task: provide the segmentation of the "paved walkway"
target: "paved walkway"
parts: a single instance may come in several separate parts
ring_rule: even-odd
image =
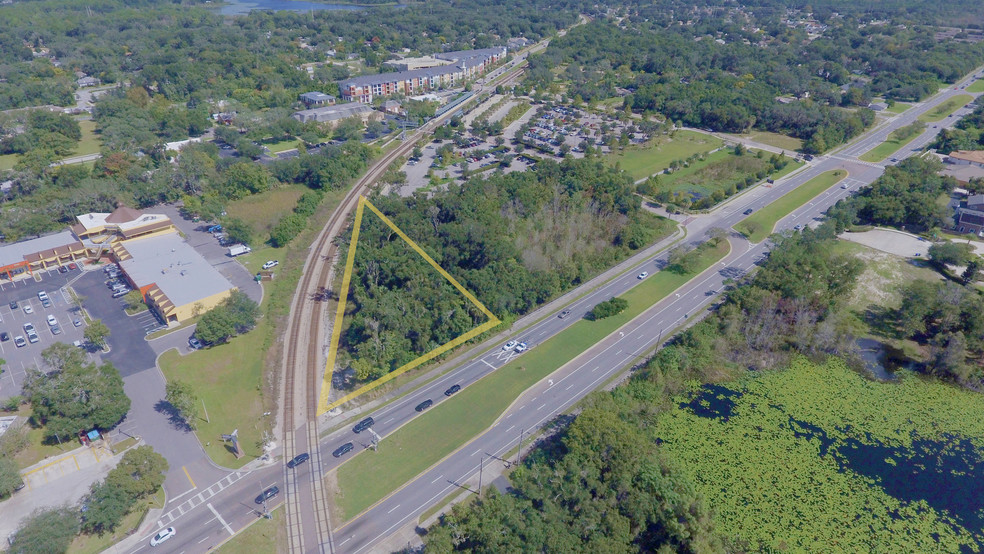
[[[55,457],[48,458],[22,471],[22,476],[27,486],[7,500],[0,503],[0,537],[5,537],[14,532],[35,509],[77,504],[88,492],[91,484],[102,479],[118,462],[123,453],[115,455],[100,440],[100,444],[90,447],[80,447]]]

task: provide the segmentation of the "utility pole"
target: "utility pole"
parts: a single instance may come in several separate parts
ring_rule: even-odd
[[[518,451],[517,456],[516,465],[519,465],[521,458],[522,443],[523,437],[525,431],[524,427],[521,431],[518,446]]]
[[[477,493],[479,497],[481,497],[483,481],[483,477],[484,459],[485,456],[482,456],[480,463],[480,478],[478,491]]]
[[[271,516],[268,510],[266,500],[266,496],[262,487],[262,482],[260,485],[261,489],[261,493],[263,513],[262,516],[267,519],[271,519]]]

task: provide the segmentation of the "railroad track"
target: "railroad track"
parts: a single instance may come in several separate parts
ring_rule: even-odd
[[[321,453],[318,447],[318,404],[325,361],[323,349],[323,329],[326,318],[326,303],[314,300],[330,286],[337,250],[333,242],[345,229],[358,201],[385,172],[392,162],[411,151],[417,139],[429,133],[450,119],[457,110],[452,110],[415,131],[400,145],[375,162],[344,197],[312,245],[293,299],[287,328],[283,368],[283,458],[288,459],[301,452],[309,452],[311,456],[309,473],[289,470],[284,466],[288,543],[290,552],[314,552],[334,554],[335,550],[331,530],[328,499],[322,486]],[[508,72],[499,82],[509,82],[524,71],[521,66]],[[306,504],[313,507],[313,513],[304,510]],[[474,97],[462,106],[474,102]]]

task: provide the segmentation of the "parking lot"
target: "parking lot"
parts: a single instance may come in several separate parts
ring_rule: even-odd
[[[0,333],[7,333],[8,340],[0,342],[0,356],[5,360],[4,371],[0,378],[0,400],[20,394],[23,380],[27,370],[32,367],[42,367],[41,352],[56,342],[72,343],[83,339],[84,325],[79,311],[64,287],[71,280],[81,276],[81,268],[63,273],[56,270],[35,272],[35,278],[30,277],[12,282],[8,281],[0,282]],[[28,335],[25,331],[24,324],[32,324],[37,334],[38,342],[27,342]],[[37,294],[42,291],[47,294],[50,306],[45,307]],[[55,334],[55,327],[48,324],[48,316],[52,316],[60,332]],[[15,345],[16,337],[23,337],[26,344],[21,347]],[[98,354],[90,354],[94,360],[98,360]],[[77,320],[81,323],[78,327],[74,323]]]

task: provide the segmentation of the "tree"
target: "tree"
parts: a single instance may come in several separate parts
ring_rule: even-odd
[[[90,534],[96,533],[101,534],[114,531],[119,524],[136,503],[137,499],[118,486],[111,485],[108,480],[95,483],[91,486],[90,492],[83,501],[86,509],[82,516],[82,530]]]
[[[190,386],[186,383],[179,381],[169,381],[166,386],[166,393],[165,400],[172,405],[189,427],[195,429],[198,418],[198,404],[199,400]]]
[[[968,244],[949,241],[934,244],[929,247],[929,256],[931,261],[942,269],[949,265],[963,266],[970,260],[973,253],[973,248]]]
[[[104,341],[110,334],[109,328],[99,320],[93,320],[87,327],[84,332],[83,335],[86,341],[98,346],[102,346]]]
[[[253,235],[252,228],[246,222],[239,218],[235,217],[230,217],[223,220],[223,231],[231,242],[242,244],[248,244],[252,243]]]
[[[163,484],[165,477],[165,472],[169,469],[169,465],[165,458],[148,445],[143,445],[127,451],[117,466],[107,475],[106,482],[123,490],[129,495],[138,499],[148,496],[156,492]]]
[[[962,273],[961,278],[964,284],[970,284],[976,281],[979,275],[981,267],[981,263],[980,258],[976,256],[968,262],[965,271]]]
[[[231,165],[222,174],[222,190],[229,199],[236,199],[266,191],[270,188],[273,179],[266,167],[260,164],[248,162],[239,162]]]
[[[58,508],[36,511],[23,523],[14,536],[8,551],[12,554],[58,554],[66,552],[70,544],[79,531],[79,521],[75,509],[66,506]]]
[[[614,297],[596,305],[588,314],[588,318],[592,320],[599,320],[616,315],[628,308],[628,301],[621,298]]]
[[[86,363],[75,356],[58,353],[69,345],[60,344],[46,349],[44,355],[49,364],[56,363],[52,372],[44,374],[36,369],[30,371],[24,385],[24,389],[30,399],[34,419],[45,426],[44,433],[48,439],[72,437],[80,430],[97,429],[109,429],[115,426],[130,409],[130,401],[123,389],[123,382],[117,369],[109,361],[99,366],[93,363]]]
[[[132,312],[145,306],[142,293],[138,290],[130,290],[123,298],[126,304],[126,309]]]
[[[0,458],[0,498],[4,498],[10,495],[19,487],[23,485],[23,481],[19,472],[19,468],[17,462],[11,457]]]
[[[668,257],[668,268],[679,273],[687,273],[693,270],[696,261],[696,257],[693,253],[693,248],[685,244],[676,247],[669,252]]]
[[[711,242],[715,245],[719,244],[723,241],[727,240],[729,233],[725,229],[718,227],[713,227],[706,232],[706,235]]]
[[[363,127],[361,121],[357,118],[347,118],[340,121],[333,133],[333,138],[340,141],[357,140],[362,139]]]

